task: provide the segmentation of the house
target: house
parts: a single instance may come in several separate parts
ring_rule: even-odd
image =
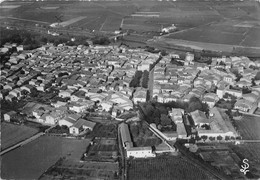
[[[74,93],[70,98],[71,101],[74,102],[78,101],[80,99],[85,100],[85,96],[86,92],[82,91],[78,91]]]
[[[63,125],[69,127],[71,127],[81,116],[77,114],[71,114],[59,120],[58,124],[61,126]]]
[[[28,84],[23,86],[22,85],[21,90],[24,90],[30,93],[31,93],[34,88],[35,90],[35,87],[31,85]]]
[[[63,98],[70,97],[71,97],[71,96],[74,91],[72,90],[60,90],[59,94],[58,95],[58,96]]]
[[[57,124],[61,117],[58,113],[54,112],[53,112],[48,115],[46,115],[45,122],[47,124],[53,125]]]
[[[155,153],[154,154],[151,146],[148,147],[134,147],[127,149],[126,154],[127,152],[127,158],[133,157],[136,158],[143,158],[154,157],[156,156]]]
[[[184,110],[179,108],[172,108],[172,110],[170,114],[171,116],[172,122],[173,120],[175,124],[180,123],[184,122],[183,121],[182,115],[184,114]]]
[[[145,89],[137,88],[135,93],[134,94],[133,100],[136,105],[138,102],[146,102],[146,98],[147,94],[146,95],[147,91]]]
[[[213,108],[215,105],[217,101],[218,103],[219,98],[217,94],[213,93],[208,93],[204,95],[202,102],[207,103],[210,108]]]
[[[195,126],[201,127],[205,124],[209,125],[209,120],[206,116],[205,113],[199,110],[197,110],[190,113],[190,114],[194,122]]]
[[[241,99],[237,100],[237,101],[234,106],[234,109],[237,109],[242,111],[247,112],[250,110],[255,110],[257,107],[257,103],[255,103],[245,99]]]
[[[88,130],[92,131],[96,124],[97,123],[93,122],[83,119],[78,119],[80,120],[77,120],[75,124],[72,125],[69,129],[70,134],[77,135],[78,135],[83,132],[87,130]]]
[[[187,139],[188,138],[187,133],[185,127],[183,123],[178,123],[176,124],[177,128],[176,127],[177,131],[177,135],[179,139]]]
[[[18,99],[21,97],[21,89],[19,88],[15,88],[17,89],[14,89],[8,93],[11,95],[12,95]]]
[[[99,104],[102,106],[102,110],[109,111],[113,106],[113,102],[109,101],[104,101]]]
[[[17,98],[13,95],[11,94],[10,94],[6,96],[5,97],[6,102],[7,101],[11,101],[11,102]]]
[[[58,101],[54,103],[52,103],[50,104],[56,108],[63,107],[61,106],[66,106],[67,104],[67,102]]]
[[[10,122],[11,119],[16,117],[17,113],[18,112],[12,111],[10,111],[4,114],[4,120],[8,122]]]

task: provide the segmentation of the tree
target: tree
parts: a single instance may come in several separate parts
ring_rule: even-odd
[[[230,137],[229,136],[225,136],[225,140],[228,141],[230,140]]]
[[[191,97],[189,101],[188,107],[187,111],[190,112],[194,112],[192,111],[199,110],[204,111],[204,109],[203,104],[199,98],[195,97]]]
[[[202,138],[200,139],[203,139],[205,142],[207,140],[208,136],[204,135],[200,137]]]
[[[163,126],[167,126],[171,125],[171,120],[167,115],[163,114],[161,116],[161,125]]]
[[[139,87],[140,85],[140,79],[142,76],[142,71],[136,71],[135,75],[134,76],[129,85],[131,87]]]
[[[260,80],[260,71],[258,71],[254,79],[256,80]]]
[[[209,140],[214,141],[215,139],[215,137],[211,137],[210,135]]]
[[[198,136],[197,137],[196,135],[195,140],[200,141],[202,138]]]
[[[222,136],[217,136],[217,140],[219,140],[219,141],[223,139]]]

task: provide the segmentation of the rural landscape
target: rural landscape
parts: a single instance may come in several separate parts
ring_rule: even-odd
[[[260,179],[260,4],[259,0],[94,0],[41,0],[0,0],[0,58],[1,80],[0,84],[1,122],[1,164],[0,179],[55,180],[59,179],[122,180],[251,180]]]

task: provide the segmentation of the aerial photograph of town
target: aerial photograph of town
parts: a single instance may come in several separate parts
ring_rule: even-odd
[[[260,180],[260,0],[0,0],[0,113],[1,117],[0,132],[0,179],[8,180],[180,180]]]

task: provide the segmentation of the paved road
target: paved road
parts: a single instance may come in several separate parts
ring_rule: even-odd
[[[0,155],[2,155],[10,151],[14,150],[14,149],[27,144],[36,139],[40,137],[46,133],[47,132],[54,127],[56,126],[51,126],[51,127],[45,130],[45,132],[40,132],[33,136],[27,139],[12,146],[0,152]]]

